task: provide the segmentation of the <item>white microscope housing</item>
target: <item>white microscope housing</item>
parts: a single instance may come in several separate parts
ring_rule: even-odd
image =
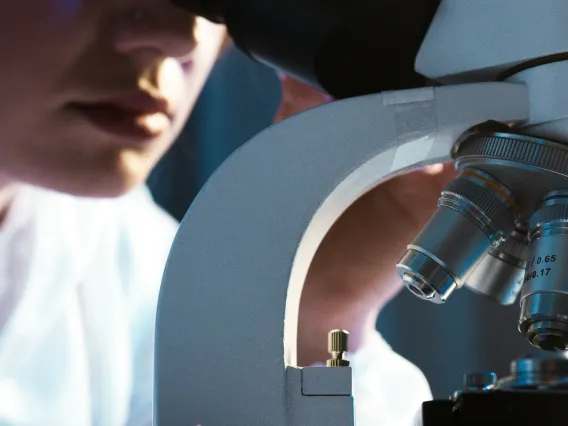
[[[382,93],[337,101],[302,112],[261,132],[226,160],[205,185],[181,223],[165,271],[158,308],[156,342],[155,419],[157,426],[203,425],[348,426],[355,424],[350,366],[299,368],[296,363],[298,314],[303,284],[310,264],[322,240],[338,217],[358,198],[388,178],[420,166],[455,160],[462,177],[473,169],[476,174],[467,184],[496,188],[478,177],[489,176],[488,180],[516,200],[509,220],[488,211],[497,201],[485,202],[462,196],[471,203],[465,206],[483,225],[476,260],[465,267],[462,260],[437,258],[440,243],[418,238],[413,244],[419,256],[426,256],[435,272],[416,269],[411,261],[399,264],[401,276],[421,297],[442,303],[447,295],[435,281],[444,272],[451,280],[452,291],[466,284],[470,275],[492,251],[508,240],[516,222],[530,221],[543,194],[568,188],[568,148],[561,143],[568,140],[568,56],[563,57],[568,45],[568,3],[564,0],[443,0],[416,60],[416,70],[424,76],[448,85]],[[537,336],[544,341],[564,326],[538,328],[538,301],[532,300],[527,312]],[[568,293],[559,281],[543,278],[539,288],[522,289],[524,299],[545,292]],[[542,220],[531,224],[534,241],[540,242]],[[539,247],[528,249],[540,256],[554,255]],[[540,281],[525,282],[526,259],[521,259],[524,286]],[[516,143],[517,157],[502,148]],[[564,239],[549,246],[563,251]],[[448,199],[453,202],[460,197],[456,189]],[[563,272],[555,263],[550,274]],[[555,224],[552,214],[542,216]]]

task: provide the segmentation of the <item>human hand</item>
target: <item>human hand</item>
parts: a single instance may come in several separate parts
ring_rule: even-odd
[[[317,90],[306,84],[281,74],[280,79],[282,87],[282,99],[278,110],[275,117],[274,122],[278,122],[304,110],[318,106],[331,100],[331,97]]]
[[[355,202],[337,221],[323,240],[310,266],[301,301],[299,324],[299,365],[308,365],[326,360],[326,335],[329,330],[337,328],[347,329],[350,333],[350,350],[355,350],[363,344],[367,334],[375,328],[376,318],[380,310],[402,287],[401,279],[396,275],[395,266],[404,254],[407,245],[421,229],[436,209],[441,190],[456,175],[453,166],[440,164],[392,178],[379,185]],[[289,78],[283,78],[283,102],[275,120],[281,120],[304,109],[313,107],[328,101],[327,95]]]

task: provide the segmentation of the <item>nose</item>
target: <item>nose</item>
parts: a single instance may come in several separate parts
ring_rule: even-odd
[[[195,25],[195,16],[174,7],[164,1],[159,5],[150,6],[141,2],[141,6],[132,8],[119,14],[114,23],[113,40],[115,49],[121,53],[152,52],[156,55],[175,58],[182,60],[190,55],[196,45],[196,38],[194,33]]]

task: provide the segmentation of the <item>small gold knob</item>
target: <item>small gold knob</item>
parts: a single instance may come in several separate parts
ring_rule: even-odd
[[[326,365],[328,367],[345,367],[350,365],[349,361],[343,358],[345,354],[348,350],[348,331],[344,330],[337,329],[329,332],[328,337],[328,352],[332,355],[331,359],[327,360]]]

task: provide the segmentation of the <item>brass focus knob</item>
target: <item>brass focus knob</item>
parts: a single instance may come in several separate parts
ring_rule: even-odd
[[[332,358],[327,360],[326,365],[328,367],[345,367],[350,365],[349,361],[343,358],[345,354],[348,350],[348,331],[344,330],[337,329],[329,332],[328,337],[328,351],[332,356]]]

